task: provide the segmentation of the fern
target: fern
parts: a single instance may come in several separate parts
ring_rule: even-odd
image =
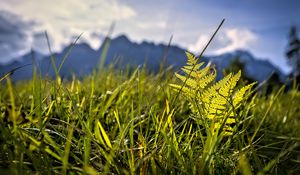
[[[179,74],[175,72],[175,76],[184,84],[170,84],[171,87],[176,91],[184,95],[188,100],[190,104],[191,111],[197,115],[204,117],[208,120],[209,126],[208,130],[212,135],[222,133],[225,135],[232,135],[234,131],[233,126],[236,122],[236,110],[240,107],[242,102],[246,99],[246,95],[248,91],[250,91],[252,87],[255,83],[250,84],[245,86],[238,90],[236,90],[236,85],[239,80],[241,75],[241,71],[235,74],[230,73],[225,77],[219,81],[215,83],[216,75],[216,69],[209,65],[209,64],[203,68],[204,62],[198,63],[199,59],[190,53],[186,52],[187,60],[187,65],[182,68],[184,75]]]

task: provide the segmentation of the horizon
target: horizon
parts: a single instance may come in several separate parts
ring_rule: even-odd
[[[188,2],[176,1],[166,1],[136,2],[132,0],[120,1],[97,1],[93,0],[73,2],[69,0],[63,2],[46,0],[35,2],[31,0],[26,1],[14,0],[7,2],[0,0],[0,63],[7,63],[25,54],[30,52],[31,48],[43,54],[49,54],[44,34],[45,30],[49,35],[52,48],[54,52],[59,52],[66,46],[72,42],[76,36],[83,33],[80,42],[88,43],[93,49],[99,48],[112,23],[116,23],[112,38],[124,34],[133,42],[141,43],[143,41],[166,44],[173,35],[172,45],[180,47],[196,54],[200,52],[222,19],[226,19],[224,24],[204,55],[218,55],[237,50],[247,50],[257,58],[269,61],[285,73],[291,70],[285,57],[285,51],[288,41],[289,28],[294,25],[300,28],[299,18],[300,14],[296,7],[300,6],[300,1],[293,0],[282,2],[268,0],[263,2],[257,0],[240,2],[230,1],[217,3],[193,0]]]

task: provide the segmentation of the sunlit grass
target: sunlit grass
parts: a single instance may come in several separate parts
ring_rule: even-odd
[[[74,76],[72,80],[50,79],[42,79],[37,76],[32,80],[12,84],[8,77],[0,88],[0,144],[0,167],[7,172],[21,174],[25,173],[58,174],[84,173],[93,174],[99,173],[136,174],[199,174],[201,168],[201,162],[206,136],[202,126],[191,112],[186,99],[180,95],[173,103],[176,93],[167,85],[176,81],[172,73],[167,71],[152,75],[142,68],[134,71],[116,71],[112,67],[78,80]],[[251,100],[244,103],[245,107],[241,114],[245,114],[237,132],[227,139],[223,139],[217,148],[213,150],[213,162],[208,168],[211,174],[264,173],[278,174],[295,173],[299,172],[299,140],[299,127],[300,93],[295,89],[291,90],[286,93],[282,89],[267,95],[254,94]]]

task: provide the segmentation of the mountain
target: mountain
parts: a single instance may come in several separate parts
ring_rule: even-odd
[[[128,65],[133,66],[144,65],[145,62],[148,69],[152,71],[159,71],[160,63],[163,62],[167,65],[172,65],[176,71],[186,63],[185,54],[185,50],[176,46],[168,46],[161,44],[156,44],[149,42],[136,43],[129,40],[124,34],[111,40],[110,41],[110,46],[106,56],[105,66],[111,63],[115,63],[118,68],[123,68]],[[285,76],[275,67],[270,62],[254,58],[248,51],[237,51],[216,56],[209,56],[202,58],[202,61],[208,62],[209,61],[216,65],[217,70],[220,72],[225,68],[229,66],[234,59],[238,58],[245,66],[245,72],[247,76],[259,81],[262,81],[270,76],[274,70],[283,80]],[[60,74],[64,77],[69,77],[74,74],[80,77],[90,73],[97,67],[104,46],[101,46],[98,50],[94,50],[87,44],[81,43],[78,44],[72,49],[62,67]],[[18,60],[6,65],[0,65],[0,76],[1,76],[17,67],[28,65],[15,71],[12,77],[15,80],[29,79],[32,75],[32,68],[33,60],[35,60],[35,64],[37,64],[43,76],[47,75],[51,76],[55,75],[51,61],[50,56],[45,56],[36,52],[29,53],[18,59]],[[52,55],[58,68],[64,56],[68,53],[70,45],[61,52]]]
[[[256,58],[250,53],[246,51],[242,50],[237,50],[235,51],[230,53],[226,53],[221,55],[214,56],[210,56],[209,59],[212,62],[216,65],[218,72],[222,72],[223,69],[228,67],[235,59],[238,59],[240,63],[244,64],[244,72],[248,77],[258,81],[261,82],[270,77],[272,73],[276,73],[281,81],[284,81],[286,77],[280,70],[268,61],[267,60],[263,60]]]

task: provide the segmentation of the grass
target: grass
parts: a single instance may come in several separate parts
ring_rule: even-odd
[[[201,173],[218,174],[296,174],[300,172],[300,137],[299,110],[300,92],[295,88],[287,92],[282,91],[284,87],[267,95],[257,93],[253,95],[251,99],[245,102],[238,131],[232,136],[218,141],[217,146],[211,151],[212,161],[202,172],[201,162],[205,145],[209,147],[203,127],[189,109],[187,100],[182,96],[178,96],[168,84],[176,82],[172,72],[167,71],[156,74],[149,73],[144,69],[138,69],[133,72],[129,71],[118,71],[110,67],[79,80],[75,77],[68,81],[63,81],[59,78],[52,80],[36,76],[31,80],[13,84],[9,78],[0,87],[0,169],[13,174],[95,174],[99,173],[130,174],[197,174]]]

